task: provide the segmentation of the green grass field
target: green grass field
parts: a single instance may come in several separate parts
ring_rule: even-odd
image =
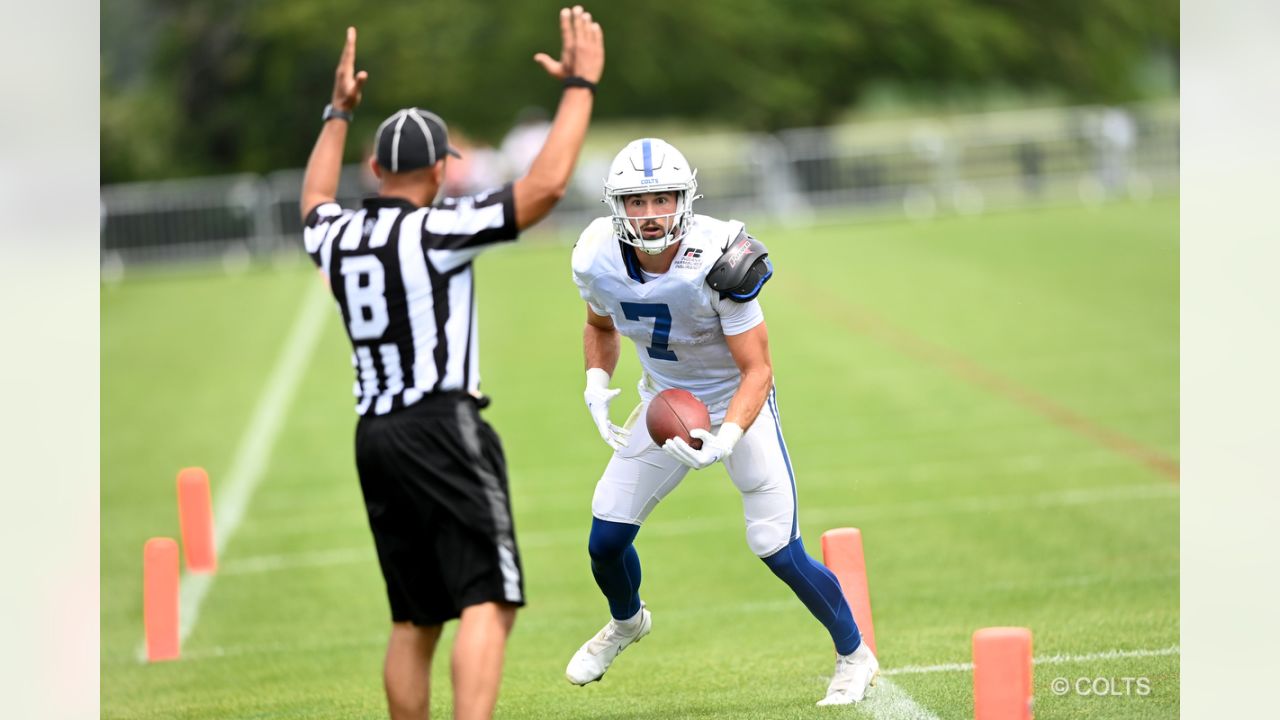
[[[772,250],[778,273],[763,293],[785,430],[797,473],[802,531],[813,554],[825,529],[854,525],[864,530],[879,657],[896,692],[939,719],[972,717],[971,672],[930,666],[969,662],[971,632],[993,624],[1031,627],[1037,659],[1035,685],[1037,718],[1176,718],[1179,699],[1178,370],[1178,205],[1162,201],[1144,205],[1035,210],[982,217],[780,231],[755,228]],[[323,329],[283,414],[262,474],[178,663],[140,664],[142,543],[150,536],[178,536],[173,477],[184,465],[206,466],[218,495],[291,329],[318,280],[309,265],[231,275],[195,272],[142,277],[102,288],[102,708],[106,718],[374,718],[384,716],[380,671],[388,614],[354,469],[350,352],[336,312],[326,301]],[[651,516],[637,543],[646,570],[642,594],[654,614],[654,633],[621,657],[602,682],[578,689],[561,677],[567,658],[608,618],[585,553],[592,489],[607,455],[581,402],[581,304],[570,280],[567,242],[536,242],[495,251],[478,261],[484,386],[495,402],[486,415],[504,437],[530,601],[511,636],[499,718],[744,718],[913,717],[889,695],[854,708],[816,708],[832,666],[826,632],[745,547],[738,496],[720,467],[694,474]],[[1148,678],[1149,695],[1056,696],[1049,684],[1055,678]],[[434,667],[433,716],[449,717],[448,633]],[[630,407],[638,365],[627,348],[618,376],[626,392],[613,409],[619,421]]]

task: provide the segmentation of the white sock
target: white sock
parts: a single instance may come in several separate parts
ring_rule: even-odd
[[[623,631],[630,633],[639,629],[641,624],[643,613],[643,607],[633,616],[626,620],[613,620]]]

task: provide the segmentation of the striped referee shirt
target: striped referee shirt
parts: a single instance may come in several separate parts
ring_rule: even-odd
[[[480,252],[518,236],[511,184],[474,195],[447,199],[435,207],[419,207],[399,198],[371,197],[358,209],[345,209],[333,202],[320,204],[307,215],[304,228],[305,249],[328,279],[354,350],[356,411],[361,415],[384,415],[414,404],[428,393],[450,391],[479,392],[478,337],[472,261]]]

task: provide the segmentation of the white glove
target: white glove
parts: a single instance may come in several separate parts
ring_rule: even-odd
[[[673,437],[665,442],[662,449],[668,454],[691,468],[697,470],[705,468],[729,456],[732,452],[733,448],[743,435],[743,429],[734,423],[725,423],[716,435],[700,428],[690,431],[691,436],[702,441],[702,449],[695,449],[680,437]]]
[[[613,424],[609,419],[609,403],[621,393],[621,389],[612,389],[608,387],[610,380],[609,374],[600,368],[592,368],[586,371],[587,384],[584,393],[585,402],[602,439],[615,451],[628,446],[630,431],[623,427]]]

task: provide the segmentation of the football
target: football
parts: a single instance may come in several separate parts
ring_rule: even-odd
[[[703,441],[691,437],[690,431],[697,428],[710,430],[709,412],[704,404],[690,392],[680,389],[668,389],[660,393],[650,402],[646,415],[646,423],[649,434],[657,445],[661,446],[669,439],[677,436],[683,438],[693,448],[700,449]]]

